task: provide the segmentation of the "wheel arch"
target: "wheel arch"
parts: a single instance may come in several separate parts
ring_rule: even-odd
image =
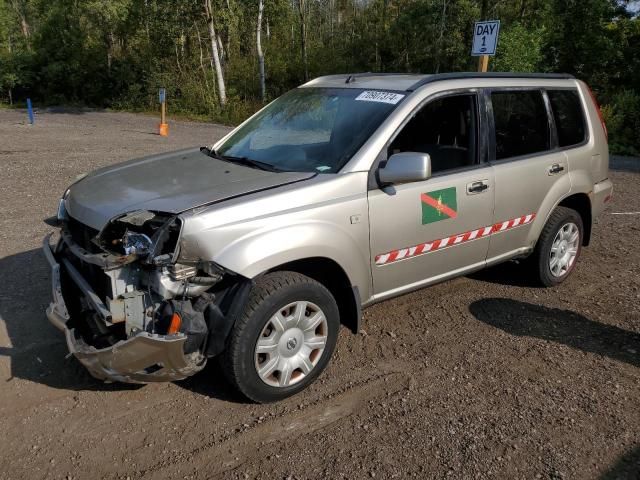
[[[269,269],[266,273],[278,271],[293,271],[309,277],[318,282],[328,289],[336,301],[339,311],[341,324],[348,328],[354,333],[358,333],[362,316],[360,292],[357,286],[352,285],[345,271],[336,261],[326,257],[309,257],[288,262]]]
[[[561,200],[557,206],[569,208],[577,212],[580,216],[582,220],[584,230],[583,243],[582,241],[583,246],[588,246],[591,240],[592,224],[592,217],[591,202],[589,196],[584,193],[575,193]]]

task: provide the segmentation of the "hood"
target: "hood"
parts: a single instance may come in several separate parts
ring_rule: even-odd
[[[136,210],[147,210],[177,214],[207,204],[311,178],[315,173],[283,172],[269,172],[212,158],[195,148],[187,150],[151,156],[100,169],[90,174],[71,186],[65,205],[68,212],[75,219],[99,231],[112,217]]]

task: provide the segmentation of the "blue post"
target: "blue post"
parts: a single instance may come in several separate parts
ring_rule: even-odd
[[[34,117],[31,99],[29,98],[27,98],[27,107],[29,119],[30,126],[34,124]]]

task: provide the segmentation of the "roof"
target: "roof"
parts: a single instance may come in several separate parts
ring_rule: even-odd
[[[413,91],[427,84],[440,81],[463,79],[511,78],[518,79],[574,79],[572,75],[565,74],[543,73],[479,72],[469,72],[426,74],[380,73],[369,73],[340,74],[318,77],[304,84],[303,87],[365,88],[388,90]]]

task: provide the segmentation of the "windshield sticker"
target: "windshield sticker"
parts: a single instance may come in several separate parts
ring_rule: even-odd
[[[365,91],[358,95],[355,100],[360,101],[365,101],[378,102],[392,104],[397,104],[405,95],[396,93],[380,91]]]
[[[316,167],[316,171],[317,170],[321,172],[327,171],[332,169],[328,166],[318,166],[320,167]]]

